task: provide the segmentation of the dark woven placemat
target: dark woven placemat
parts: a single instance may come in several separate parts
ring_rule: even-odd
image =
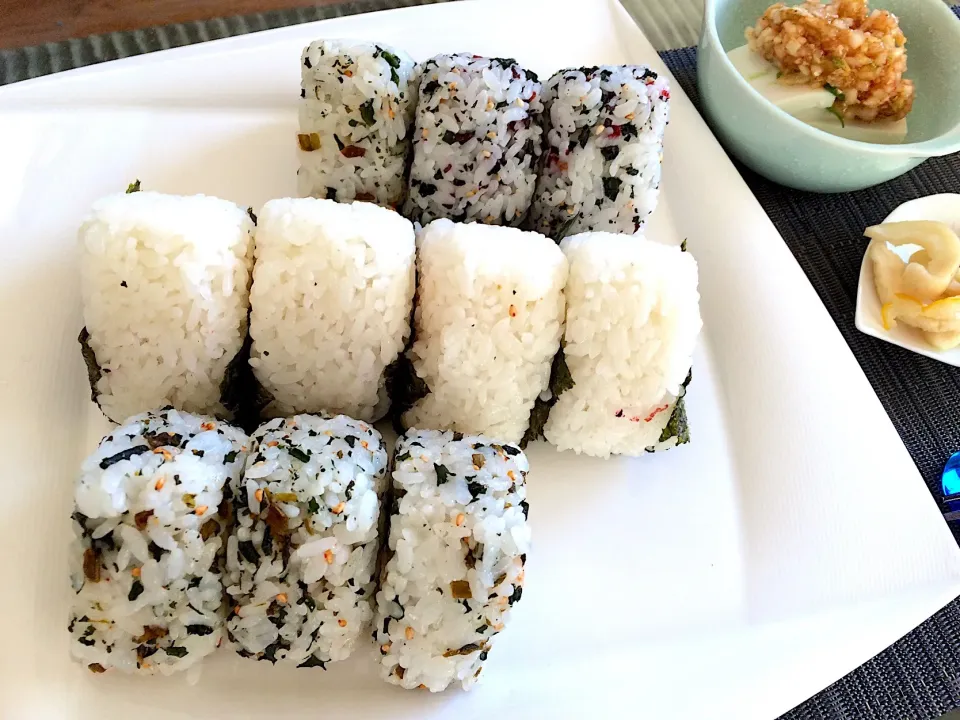
[[[931,160],[903,177],[865,192],[825,196],[786,190],[741,167],[741,173],[784,238],[856,356],[932,491],[937,496],[940,471],[951,451],[960,448],[960,371],[856,332],[853,317],[859,269],[865,245],[861,230],[883,219],[897,205],[909,199],[940,192],[960,192],[960,156]],[[904,638],[844,678],[785,715],[782,720],[930,720],[960,706],[960,601],[953,602]],[[108,60],[277,27],[390,8],[442,2],[447,0],[355,0],[338,5],[269,12],[116,33],[13,50],[0,50],[0,85]],[[666,51],[661,55],[693,102],[699,106],[694,49]]]

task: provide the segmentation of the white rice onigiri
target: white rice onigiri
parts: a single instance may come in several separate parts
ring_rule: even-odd
[[[530,534],[525,480],[529,467],[526,456],[516,445],[500,444],[485,437],[430,431],[410,431],[398,440],[393,475],[394,503],[389,536],[389,554],[377,600],[376,637],[381,657],[381,674],[386,681],[410,689],[421,686],[438,693],[454,682],[467,690],[477,681],[495,638],[506,626],[514,604],[521,599]]]
[[[74,539],[69,552],[71,580],[74,592],[69,625],[71,654],[97,674],[112,669],[141,674],[169,674],[192,667],[219,646],[223,629],[222,588],[219,564],[228,518],[220,513],[225,482],[240,478],[249,441],[244,432],[214,419],[166,408],[130,418],[102,441],[96,451],[84,461],[75,492]]]
[[[564,357],[575,386],[559,394],[545,427],[545,438],[560,449],[604,457],[614,454],[634,455],[669,448],[687,439],[681,399],[689,380],[693,351],[702,325],[699,308],[697,263],[690,253],[636,236],[586,232],[566,239],[560,245],[569,261]]]
[[[220,388],[229,363],[240,350],[246,337],[254,225],[246,210],[228,201],[202,195],[186,197],[149,192],[132,192],[110,196],[97,201],[79,231],[81,275],[85,331],[81,337],[94,352],[96,367],[90,367],[93,393],[104,413],[114,422],[168,403],[187,411],[224,415]]]
[[[535,74],[522,68],[513,59],[487,58],[469,54],[438,55],[422,65],[408,200],[404,214],[423,225],[437,218],[502,225],[519,225],[528,210],[534,191],[542,130],[538,122],[543,109],[542,87]]]
[[[258,380],[274,398],[264,411],[268,417],[304,412],[343,413],[369,422],[382,417],[388,409],[384,371],[401,353],[407,341],[415,284],[415,239],[412,224],[394,212],[368,203],[341,204],[320,199],[281,199],[268,202],[261,211],[258,222],[250,330],[253,341],[250,363]]]
[[[324,667],[324,663],[347,658],[372,618],[383,493],[386,489],[388,456],[379,432],[364,423],[342,416],[328,418],[299,414],[289,419],[274,419],[257,429],[243,478],[234,478],[229,485],[236,521],[227,545],[227,590],[231,608],[226,627],[237,651],[243,656],[302,667]]]
[[[397,208],[404,198],[406,164],[410,146],[410,132],[416,100],[416,74],[414,62],[405,52],[385,45],[347,40],[322,40],[311,43],[303,52],[301,59],[302,84],[300,110],[298,191],[300,195],[341,201],[362,200]]]
[[[669,89],[667,80],[646,66],[601,66],[559,71],[548,81],[544,96],[547,146],[542,160],[537,188],[529,220],[530,227],[559,241],[565,236],[587,231],[632,233],[640,229],[646,217],[655,209],[659,193],[663,136],[668,120]]]
[[[421,231],[418,240],[418,302],[415,311],[415,340],[408,353],[416,374],[430,391],[402,415],[404,427],[439,428],[488,435],[510,442],[520,442],[529,424],[530,413],[539,394],[548,387],[552,359],[558,349],[563,329],[564,289],[567,278],[567,261],[554,242],[538,234],[511,228],[436,220]]]

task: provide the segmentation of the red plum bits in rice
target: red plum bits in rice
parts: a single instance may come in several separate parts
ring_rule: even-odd
[[[468,690],[479,678],[496,636],[504,629],[514,605],[521,599],[530,537],[525,481],[529,466],[526,456],[516,445],[499,443],[483,436],[467,436],[450,432],[410,430],[398,440],[393,473],[394,508],[391,519],[388,560],[382,572],[374,633],[381,659],[381,676],[389,682],[409,689],[423,687],[438,693],[454,682]]]
[[[229,517],[222,500],[225,483],[239,481],[250,441],[243,431],[209,417],[188,414],[169,407],[132,417],[102,440],[97,450],[85,460],[75,490],[74,539],[69,554],[71,582],[74,592],[69,625],[71,654],[95,673],[115,669],[130,673],[166,675],[193,667],[220,645],[223,627],[222,588],[219,558]]]
[[[534,191],[542,131],[538,121],[542,111],[542,87],[535,74],[522,68],[513,59],[489,58],[469,54],[438,55],[422,65],[414,136],[414,146],[408,198],[404,212],[410,219],[425,224],[437,218],[502,225],[518,225],[528,210]]]
[[[569,277],[566,287],[566,321],[563,353],[572,385],[557,397],[545,426],[545,439],[560,449],[601,457],[617,454],[634,456],[669,449],[690,440],[683,399],[691,379],[692,357],[702,325],[699,307],[698,268],[692,253],[636,236],[597,232],[565,237],[560,246],[569,261]]]
[[[325,663],[347,658],[373,618],[374,580],[388,459],[380,434],[368,424],[341,415],[334,417],[301,415],[271,420],[256,431],[243,477],[232,478],[230,487],[235,523],[227,545],[226,580],[229,608],[226,628],[237,652],[243,656],[301,667],[324,667]]]
[[[546,144],[528,227],[560,241],[564,236],[586,231],[635,233],[656,206],[660,186],[663,133],[668,122],[669,88],[666,80],[646,66],[600,66],[560,71],[551,77],[544,91]]]

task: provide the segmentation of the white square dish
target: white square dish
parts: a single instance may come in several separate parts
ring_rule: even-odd
[[[530,449],[529,497],[534,540],[524,594],[510,628],[495,645],[481,685],[471,692],[404,692],[377,679],[373,645],[327,670],[292,671],[243,660],[223,650],[207,661],[200,681],[95,675],[70,660],[65,629],[70,592],[65,568],[73,485],[79,464],[108,425],[91,402],[76,337],[81,327],[75,231],[91,202],[140,178],[147,189],[184,194],[203,192],[252,206],[295,192],[299,50],[316,37],[361,37],[399,45],[419,60],[445,50],[513,57],[544,76],[564,66],[644,62],[663,72],[659,57],[621,7],[611,0],[491,1],[423,6],[282,29],[108,63],[0,89],[0,307],[4,331],[0,365],[0,451],[6,462],[0,481],[0,573],[7,587],[0,597],[0,718],[457,717],[534,717],[771,718],[791,708],[880,651],[960,593],[960,552],[900,439],[836,327],[775,229],[676,82],[665,146],[663,193],[647,234],[666,243],[686,239],[700,266],[704,326],[688,397],[693,443],[680,449],[636,460],[580,458],[539,443]]]

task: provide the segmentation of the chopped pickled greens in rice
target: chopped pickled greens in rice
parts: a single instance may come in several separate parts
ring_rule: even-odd
[[[367,42],[329,39],[313,42],[302,52],[301,91],[298,138],[300,165],[297,177],[299,195],[339,200],[345,202],[356,200],[371,202],[387,207],[397,207],[403,202],[406,189],[405,174],[411,146],[411,122],[417,95],[418,71],[413,60],[401,50]]]
[[[71,581],[75,593],[68,627],[73,657],[95,672],[118,671],[167,675],[190,668],[219,646],[223,621],[220,557],[223,541],[221,530],[227,521],[222,487],[231,476],[239,476],[249,440],[240,430],[208,416],[191,415],[169,407],[135,416],[104,438],[95,452],[84,461],[74,495],[76,509],[72,515],[75,539],[69,551]]]
[[[374,638],[379,648],[382,678],[393,684],[439,692],[453,684],[469,690],[479,677],[496,637],[509,623],[513,605],[522,598],[530,530],[527,520],[526,477],[530,463],[518,447],[481,436],[429,430],[411,430],[398,440],[393,479],[395,497],[377,607]]]
[[[235,522],[226,549],[226,587],[232,609],[225,625],[239,655],[304,668],[318,667],[349,656],[372,616],[373,589],[388,458],[379,433],[368,424],[344,416],[326,417],[302,414],[268,421],[253,434],[253,446],[243,477],[231,483]]]

